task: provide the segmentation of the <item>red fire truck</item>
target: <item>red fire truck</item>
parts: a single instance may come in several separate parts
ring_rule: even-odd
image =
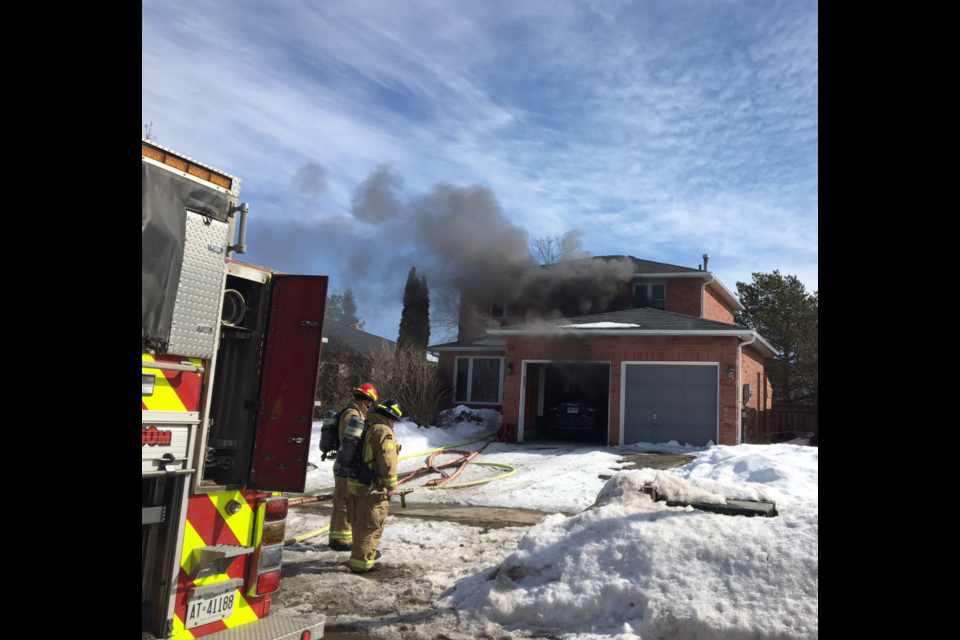
[[[279,590],[288,505],[281,492],[303,492],[307,471],[329,278],[280,275],[232,259],[244,253],[249,208],[238,200],[241,180],[142,138],[142,459],[141,630],[143,639],[311,640],[323,637],[324,619],[271,614],[271,594]]]

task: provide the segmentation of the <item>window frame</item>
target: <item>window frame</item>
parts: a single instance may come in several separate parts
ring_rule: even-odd
[[[458,356],[455,358],[454,375],[454,388],[453,392],[454,402],[469,405],[492,406],[502,406],[504,397],[504,378],[506,363],[506,356]],[[498,392],[498,402],[475,402],[472,398],[473,394],[474,364],[474,360],[496,360],[500,362],[500,374],[498,378],[499,389]],[[466,400],[459,400],[459,387],[457,386],[459,375],[460,363],[463,359],[469,361],[468,368],[466,395]]]
[[[520,317],[519,301],[511,303],[508,297],[504,295],[503,299],[492,300],[490,304],[490,314],[491,318],[503,319],[516,318]],[[498,309],[501,313],[499,314],[495,313]]]
[[[638,293],[641,287],[646,288],[646,306],[637,308],[645,308],[662,310],[666,310],[668,293],[666,281],[649,280],[637,283],[634,283],[634,299],[639,302],[639,297]],[[654,287],[659,287],[662,286],[664,292],[662,301],[654,299],[653,292]],[[654,305],[655,301],[657,303],[662,302],[663,308]]]

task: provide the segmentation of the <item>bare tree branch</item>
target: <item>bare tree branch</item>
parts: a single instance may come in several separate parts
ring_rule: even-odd
[[[556,264],[563,260],[563,236],[543,236],[530,239],[530,250],[532,255],[544,265]]]
[[[530,242],[530,250],[532,255],[544,265],[556,264],[562,262],[587,258],[593,255],[583,249],[583,233],[577,229],[561,235],[538,237],[532,238]]]

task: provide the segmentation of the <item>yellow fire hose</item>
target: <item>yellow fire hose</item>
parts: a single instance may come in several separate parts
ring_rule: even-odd
[[[472,462],[473,465],[507,470],[509,472],[493,477],[474,481],[457,483],[440,486],[430,486],[418,487],[415,489],[434,490],[449,490],[481,486],[492,482],[509,478],[517,474],[518,470],[510,465],[495,463],[486,463]],[[487,441],[497,434],[492,434],[485,437],[472,441],[440,448],[426,452],[400,458],[398,462],[426,456],[436,453],[469,445]],[[317,537],[329,531],[330,525],[313,532],[285,540],[284,545],[288,546]],[[291,494],[288,496],[295,499],[302,498],[308,498],[332,492],[336,488],[328,488],[302,494]],[[407,496],[415,490],[411,489],[404,492]]]

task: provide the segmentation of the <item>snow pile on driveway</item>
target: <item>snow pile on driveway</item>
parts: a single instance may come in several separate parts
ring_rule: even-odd
[[[711,480],[727,484],[754,484],[773,489],[784,495],[800,500],[819,503],[818,481],[819,461],[819,449],[782,444],[767,446],[743,445],[736,447],[717,447],[701,453],[695,462],[677,471],[677,475],[689,480]]]
[[[619,473],[602,489],[595,506],[575,517],[550,516],[528,533],[515,553],[500,566],[458,583],[450,605],[479,619],[495,623],[510,631],[524,630],[562,636],[566,640],[690,640],[808,640],[818,637],[818,537],[819,515],[815,488],[818,450],[740,447],[712,450],[678,474],[637,471]],[[685,496],[721,504],[726,499],[781,496],[781,517],[770,520],[727,517],[655,503],[640,490],[652,483],[672,498]],[[714,478],[749,478],[752,482],[726,482]]]

